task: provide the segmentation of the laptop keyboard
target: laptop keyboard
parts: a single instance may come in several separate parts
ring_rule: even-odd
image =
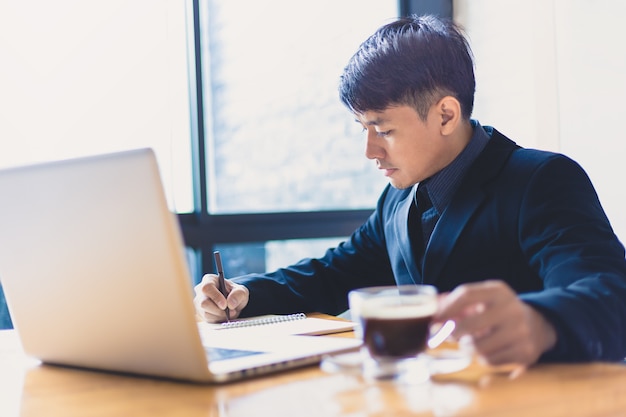
[[[223,348],[211,346],[209,341],[212,336],[211,331],[207,329],[199,322],[198,327],[204,349],[209,360],[211,362],[242,357],[260,354],[261,352],[250,350],[227,348]]]
[[[221,348],[213,347],[208,347],[206,346],[204,347],[210,362],[241,357],[254,355],[262,353],[262,352],[232,349]]]

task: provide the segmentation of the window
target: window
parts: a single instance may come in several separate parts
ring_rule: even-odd
[[[194,2],[193,18],[197,26],[195,36],[196,101],[194,107],[199,109],[196,132],[198,160],[196,214],[180,217],[187,243],[196,250],[199,271],[213,271],[211,254],[214,249],[224,250],[225,272],[230,276],[251,272],[261,272],[296,261],[305,256],[320,256],[327,247],[335,245],[349,235],[369,214],[387,181],[364,156],[364,139],[360,129],[338,98],[337,86],[342,69],[362,41],[378,27],[398,15],[397,1],[325,0],[306,3],[283,0],[236,2],[225,0],[200,0]]]
[[[206,0],[200,3],[200,23],[205,132],[207,146],[208,208],[211,213],[282,212],[362,208],[370,208],[386,181],[372,167],[372,163],[363,157],[364,143],[361,129],[339,101],[336,87],[343,67],[360,43],[378,26],[397,14],[395,2],[350,0],[317,0],[301,10],[303,4],[289,0],[255,1],[246,2],[246,13],[241,13],[241,2]],[[268,13],[268,9],[280,10],[280,13]]]

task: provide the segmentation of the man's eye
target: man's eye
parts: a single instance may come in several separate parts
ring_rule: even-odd
[[[381,137],[383,137],[388,136],[391,132],[391,130],[387,130],[389,131],[377,131],[377,135]]]

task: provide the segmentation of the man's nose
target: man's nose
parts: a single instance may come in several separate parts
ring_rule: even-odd
[[[365,156],[369,159],[382,159],[384,156],[384,148],[380,144],[380,139],[374,129],[368,129],[366,132],[366,141]]]

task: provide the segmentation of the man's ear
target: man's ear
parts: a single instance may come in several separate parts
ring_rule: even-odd
[[[441,133],[444,135],[448,135],[455,131],[461,120],[461,107],[459,101],[455,98],[451,96],[444,96],[437,104],[437,109],[441,122]]]

